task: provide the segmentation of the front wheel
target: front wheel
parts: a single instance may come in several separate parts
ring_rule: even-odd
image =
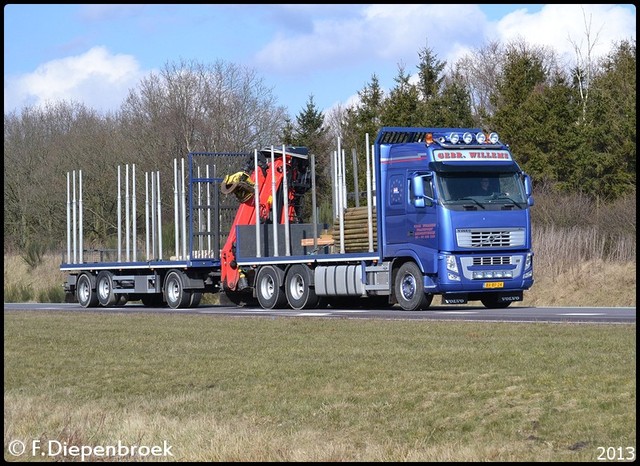
[[[512,301],[499,301],[497,296],[487,296],[489,297],[482,298],[481,301],[484,306],[489,309],[501,309],[509,307]]]
[[[413,311],[425,309],[429,307],[433,298],[433,294],[428,294],[424,292],[423,283],[423,276],[418,266],[413,262],[407,262],[402,264],[396,275],[395,284],[395,293],[398,304],[406,311]]]

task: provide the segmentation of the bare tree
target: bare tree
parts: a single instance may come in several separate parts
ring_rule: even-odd
[[[586,119],[586,114],[591,84],[596,68],[596,64],[593,58],[593,51],[597,43],[600,30],[592,38],[592,30],[591,15],[587,18],[583,7],[582,9],[585,31],[586,44],[584,48],[569,36],[568,40],[573,47],[576,57],[576,65],[573,72],[573,76],[579,91],[582,104],[582,120]]]
[[[122,111],[132,131],[145,135],[144,140],[154,145],[154,151],[163,151],[162,157],[182,156],[191,151],[237,151],[250,150],[262,144],[277,143],[284,127],[286,114],[284,107],[277,107],[270,88],[266,87],[254,71],[220,61],[208,66],[194,61],[182,61],[175,63],[167,63],[159,74],[153,74],[143,80],[138,88],[131,91],[123,106]],[[149,140],[152,135],[157,139],[156,143]]]

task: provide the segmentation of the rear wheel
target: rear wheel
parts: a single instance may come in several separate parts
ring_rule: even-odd
[[[86,274],[82,274],[78,279],[76,285],[76,297],[81,306],[88,308],[93,307],[97,307],[99,303],[96,291],[92,289],[91,277]]]
[[[423,283],[423,276],[418,266],[413,262],[407,262],[402,264],[396,275],[395,284],[395,291],[397,302],[404,310],[413,311],[425,309],[429,307],[433,299],[433,295],[424,292]]]
[[[257,272],[255,290],[258,301],[261,307],[265,309],[282,308],[287,302],[287,297],[284,291],[280,285],[278,274],[274,267],[270,266],[264,266]]]
[[[311,280],[311,275],[312,271],[306,266],[302,264],[294,264],[287,272],[285,282],[285,290],[288,303],[294,309],[305,309],[314,308],[318,305],[319,299],[315,292],[314,288],[310,286]]]
[[[191,292],[184,289],[184,273],[174,270],[167,275],[165,282],[165,300],[169,307],[174,309],[187,307],[189,305],[191,298]]]
[[[96,292],[98,300],[101,305],[105,307],[114,306],[118,302],[119,298],[115,293],[113,288],[113,284],[112,273],[107,271],[101,271],[98,275],[96,281]]]

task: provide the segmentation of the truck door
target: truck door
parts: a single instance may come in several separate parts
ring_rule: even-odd
[[[435,272],[437,266],[435,259],[438,248],[438,243],[436,223],[437,215],[436,211],[437,205],[434,194],[432,174],[427,172],[418,172],[408,175],[408,189],[409,193],[406,211],[406,242],[412,244],[413,248],[421,259],[426,271]]]

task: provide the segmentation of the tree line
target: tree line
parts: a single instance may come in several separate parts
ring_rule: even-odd
[[[604,58],[596,62],[582,57],[576,46],[577,63],[569,69],[562,66],[553,50],[519,41],[504,44],[492,42],[451,64],[441,61],[428,46],[418,51],[417,74],[400,64],[393,89],[383,90],[375,73],[359,92],[357,104],[321,112],[311,96],[293,119],[254,70],[222,61],[207,64],[184,60],[169,62],[158,72],[143,78],[114,112],[101,113],[78,102],[59,102],[5,113],[4,251],[24,250],[34,244],[49,250],[60,250],[66,235],[66,173],[82,168],[84,177],[85,233],[88,243],[104,244],[117,228],[116,181],[117,166],[135,163],[139,173],[159,170],[162,179],[173,180],[173,159],[185,157],[190,152],[249,152],[264,146],[287,144],[307,146],[316,156],[320,205],[331,201],[330,157],[339,136],[343,147],[357,151],[360,189],[365,190],[365,134],[369,134],[371,143],[382,126],[469,127],[495,131],[512,147],[516,161],[533,177],[535,190],[561,194],[578,194],[604,203],[635,195],[636,173],[636,40],[618,42]],[[172,189],[171,181],[166,181],[165,189]],[[347,177],[353,176],[348,165]],[[163,218],[172,219],[169,211]]]

